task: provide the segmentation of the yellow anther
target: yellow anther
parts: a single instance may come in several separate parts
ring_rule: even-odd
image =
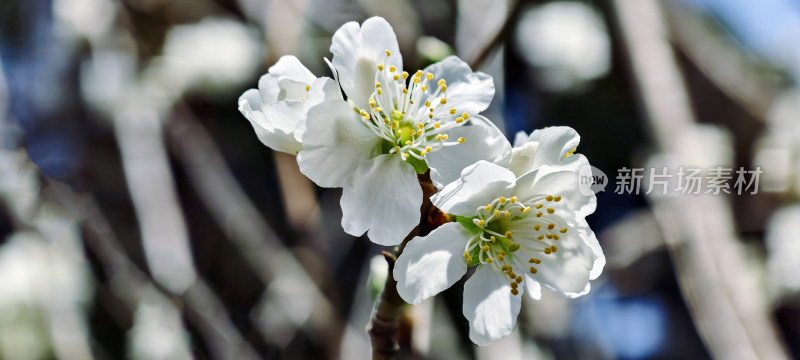
[[[417,125],[419,129],[423,129],[424,127],[424,123],[420,122]]]
[[[553,196],[549,195],[547,195],[545,199],[548,201],[552,201],[553,200]]]
[[[402,92],[405,94],[407,94],[408,91],[405,87],[403,90],[402,88]]]
[[[384,123],[387,125],[391,125],[391,121],[387,118],[384,118]]]
[[[392,64],[389,68],[389,71],[393,73],[396,71],[396,67],[393,65]]]
[[[499,197],[499,203],[503,204],[508,200],[504,197],[503,196]]]
[[[395,146],[395,151],[399,153],[401,150],[402,149],[398,146]]]
[[[490,249],[491,248],[487,245],[484,246],[480,249],[484,252],[488,252]]]
[[[415,84],[419,84],[421,80],[420,79],[419,77],[415,77],[414,76],[413,81]]]
[[[541,217],[543,214],[540,210],[536,215],[537,217]]]
[[[490,238],[492,242],[493,243],[497,242],[496,241],[496,237],[495,236],[491,236]]]
[[[482,227],[483,226],[485,225],[485,221],[483,220],[479,220],[477,223],[477,225]]]
[[[495,216],[499,216],[501,212],[500,211],[496,209],[494,212],[494,214]]]
[[[541,227],[538,223],[537,225],[534,225],[534,230],[539,231]]]
[[[509,265],[509,270],[507,274],[511,279],[515,279],[517,276],[512,270]]]
[[[565,227],[565,228],[560,229],[561,234],[562,233],[566,233],[568,230],[569,229]]]
[[[510,212],[507,210],[505,210],[505,216],[506,218],[510,218]]]
[[[438,86],[444,86],[446,83],[447,82],[443,79],[440,79],[437,83]]]
[[[517,289],[513,289],[512,287],[511,291],[512,295],[516,295],[515,296],[519,294],[519,291]]]
[[[422,70],[418,70],[415,74],[414,76],[419,78],[420,77],[423,75],[423,71]]]
[[[426,107],[430,107],[431,106],[431,102],[430,101],[426,101],[425,104]]]
[[[557,246],[553,245],[551,247],[551,251],[554,253],[558,251],[558,250]]]
[[[507,239],[511,239],[512,238],[512,234],[511,231],[507,231],[505,234],[505,236]]]
[[[537,209],[539,209],[543,207],[543,204],[539,203],[541,204],[538,204],[534,207]]]
[[[520,276],[517,276],[515,279],[516,283],[518,283],[518,284],[522,282],[523,280],[524,279]]]
[[[561,196],[555,196],[554,199],[555,202],[559,202],[561,200]]]
[[[463,137],[461,137],[457,139],[458,143],[463,143],[467,140]]]
[[[395,81],[399,81],[400,77],[401,76],[397,74],[396,73],[393,77]]]
[[[487,258],[485,259],[487,263],[493,263],[493,260],[491,258]]]
[[[434,108],[432,107],[430,107],[429,110],[431,113],[434,112]]]
[[[380,88],[381,87],[381,83],[380,82],[376,82],[376,88]]]
[[[523,213],[526,213],[530,211],[531,209],[531,207],[524,207],[526,208],[522,209]]]
[[[506,271],[510,271],[511,269],[512,268],[508,265],[504,265],[501,267],[501,271],[505,272]]]
[[[421,87],[421,91],[425,92],[428,88],[428,86],[426,85],[424,85]]]
[[[399,129],[396,133],[398,137],[401,137],[402,135],[402,131],[400,130]],[[394,129],[394,126],[393,127]]]
[[[498,252],[500,255],[506,255],[507,253],[505,251],[501,250]]]
[[[485,211],[490,211],[492,207],[490,204],[485,207],[484,208]]]
[[[443,139],[441,134],[438,134],[436,137],[436,141],[441,141]]]
[[[529,261],[529,263],[535,263],[537,264],[541,262],[541,261],[535,258],[530,258]],[[466,252],[465,253],[466,255]]]
[[[463,254],[465,258],[468,258],[469,257],[469,253],[466,251],[465,250]]]
[[[310,86],[308,85],[307,84],[306,89],[307,92],[310,91]]]
[[[539,272],[538,271],[535,267],[530,267],[530,272],[531,274],[535,274]]]
[[[384,65],[382,64],[378,64],[377,67],[380,71],[384,70]]]
[[[456,110],[455,108],[451,108],[449,111],[450,114],[453,115],[455,114]]]
[[[425,150],[426,152],[430,152],[432,151],[432,147],[430,146],[426,146]]]
[[[405,145],[411,146],[412,145],[412,141],[408,140],[405,142]]]
[[[470,117],[468,113],[464,112],[462,115],[462,116],[464,119],[468,119]]]
[[[553,235],[551,234],[546,234],[546,238],[549,239],[553,239]]]
[[[544,235],[540,235],[540,236],[536,238],[539,240],[543,240],[544,239]]]
[[[372,98],[370,98],[369,101],[370,106],[374,108],[374,107],[378,106],[377,105],[376,101]]]
[[[554,240],[558,240],[561,238],[557,235],[553,235]]]
[[[517,199],[517,198],[518,197],[514,196],[510,198],[510,202],[512,203],[516,203]]]
[[[448,134],[442,134],[442,139],[446,140],[450,137],[449,136]]]
[[[464,121],[463,117],[460,117],[456,118],[456,123],[462,123]]]
[[[440,128],[441,124],[439,122],[435,122],[437,123],[434,123],[434,128],[436,128],[436,129]]]
[[[391,56],[391,51],[387,49],[385,50],[386,56]]]
[[[549,255],[550,253],[551,255],[552,251],[550,248],[545,248],[544,251],[544,253]]]
[[[428,80],[432,80],[434,77],[435,76],[431,73],[427,73],[426,78]]]
[[[381,112],[384,110],[380,107],[376,107],[374,110],[377,112]]]
[[[424,156],[428,153],[424,150],[422,150],[419,155],[422,156]]]
[[[377,94],[380,95],[382,95],[382,91],[379,87],[377,90]]]
[[[508,246],[508,250],[511,252],[514,252],[520,249],[521,248],[520,244],[516,243],[513,243]]]
[[[510,285],[512,288],[513,289],[517,289],[519,285],[519,284],[515,282],[511,282]]]
[[[408,158],[409,156],[409,154],[408,153],[404,153],[401,155],[404,160]]]
[[[547,228],[550,230],[554,229],[555,225],[551,223],[552,224],[548,224]]]
[[[407,71],[406,73],[405,70],[402,74],[402,78],[405,80],[407,79],[409,75]]]
[[[555,210],[552,208],[547,208],[547,211],[549,214],[553,214]]]
[[[440,100],[440,104],[444,105],[445,104],[447,103],[447,99],[445,98],[441,98]]]

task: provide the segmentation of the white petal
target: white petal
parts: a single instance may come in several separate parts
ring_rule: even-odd
[[[487,119],[479,115],[472,118],[472,125],[458,127],[449,131],[449,135],[454,138],[465,137],[466,143],[454,146],[446,147],[427,155],[427,164],[431,170],[430,176],[433,183],[437,188],[441,189],[447,184],[456,180],[460,177],[462,170],[468,166],[481,160],[485,160],[504,167],[509,164],[511,157],[511,146],[501,131]]]
[[[263,103],[272,103],[277,101],[280,91],[280,87],[278,82],[278,78],[268,73],[263,75],[259,79],[258,86],[258,90],[260,94]]]
[[[513,145],[514,147],[518,147],[524,145],[528,140],[529,135],[524,131],[518,131],[515,135]]]
[[[511,294],[511,288],[508,281],[500,274],[496,272],[491,266],[479,265],[476,271],[464,285],[464,296],[463,313],[470,323],[470,339],[479,346],[485,346],[508,335],[514,329],[521,305],[523,287],[519,287],[520,294],[516,295]]]
[[[515,193],[519,198],[528,198],[534,195],[546,195],[561,196],[561,200],[556,208],[560,211],[567,210],[572,214],[571,217],[584,217],[594,212],[596,205],[596,197],[593,193],[587,196],[581,193],[579,187],[579,173],[574,170],[565,170],[559,167],[553,167],[545,165],[518,178],[516,182]]]
[[[279,58],[279,59],[273,66],[269,68],[269,73],[277,77],[283,77],[306,84],[311,84],[317,78],[294,56],[290,55],[286,55]]]
[[[310,108],[326,100],[342,100],[342,97],[340,89],[338,85],[332,78],[322,77],[317,79],[310,85],[310,89],[308,93],[308,98],[304,104],[307,113]],[[295,132],[295,138],[299,141],[306,129],[306,115],[304,119],[298,123]]]
[[[492,77],[482,72],[473,72],[470,66],[456,56],[450,56],[439,62],[429,66],[423,71],[433,73],[436,79],[445,79],[447,87],[446,94],[447,106],[456,108],[458,113],[467,112],[472,116],[486,109],[489,105],[494,95],[495,89]]]
[[[525,291],[529,297],[535,300],[541,300],[541,285],[527,272],[523,272]],[[522,269],[526,269],[523,266]]]
[[[512,150],[512,155],[509,168],[518,177],[519,177],[535,169],[536,169],[535,163],[537,151],[539,147],[539,142],[526,142],[519,146],[515,146]]]
[[[284,101],[270,104],[261,104],[257,89],[251,89],[244,93],[239,101],[239,110],[251,123],[260,141],[274,150],[295,154],[303,148],[295,138],[293,132],[303,115],[303,105],[298,102],[288,102]]]
[[[368,18],[360,27],[357,22],[349,22],[340,27],[333,36],[330,50],[333,54],[332,63],[337,71],[340,84],[350,100],[354,101],[360,109],[366,109],[368,105],[368,100],[375,87],[375,76],[378,64],[383,64],[387,67],[395,64],[398,72],[402,72],[402,59],[394,31],[387,21],[379,17]],[[385,50],[391,51],[391,56],[386,56]]]
[[[557,242],[558,252],[540,256],[542,263],[537,265],[538,273],[532,277],[548,288],[569,297],[575,297],[585,294],[589,288],[589,281],[593,272],[597,275],[603,270],[600,262],[604,263],[601,250],[598,257],[599,244],[595,250],[583,239],[591,231],[584,221],[582,226],[571,226],[569,231]],[[596,237],[593,243],[597,244]],[[594,266],[597,261],[599,266]]]
[[[572,156],[564,158],[564,155],[573,149],[577,148],[580,141],[580,137],[578,133],[570,127],[564,126],[556,126],[534,131],[529,138],[528,142],[539,142],[539,152],[535,165],[565,165],[576,160]]]
[[[397,290],[401,297],[407,302],[413,305],[417,305],[426,299],[450,287],[466,273],[467,268],[463,255],[465,244],[473,235],[459,223],[451,222],[440,226],[424,237],[416,237],[407,244],[402,254],[397,260],[392,274],[397,281]]]
[[[501,195],[508,195],[516,180],[514,174],[504,167],[482,160],[464,169],[459,179],[446,185],[442,190],[431,197],[432,204],[446,213],[458,215],[474,215],[477,206],[484,206]]]
[[[346,233],[359,237],[369,228],[368,237],[375,243],[388,246],[400,244],[419,222],[422,199],[422,191],[412,166],[402,161],[397,154],[381,155],[376,158],[362,161],[352,179],[352,183],[344,187],[340,203],[343,212],[342,225]]]
[[[376,156],[380,139],[361,122],[361,118],[346,102],[337,100],[329,100],[321,103],[309,109],[306,122],[306,129],[301,138],[304,149],[298,155],[298,162],[301,172],[318,185],[324,187],[341,187],[349,183],[353,174],[361,161]]]

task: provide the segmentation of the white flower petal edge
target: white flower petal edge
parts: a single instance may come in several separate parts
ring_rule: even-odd
[[[446,213],[458,215],[468,215],[474,212],[476,207],[487,203],[498,197],[509,190],[515,184],[515,177],[509,170],[492,163],[482,160],[464,169],[459,179],[445,186],[442,190],[431,197],[432,204]]]
[[[448,105],[456,108],[459,113],[464,112],[475,114],[485,110],[490,104],[495,92],[493,80],[491,76],[482,72],[473,72],[469,65],[462,60],[455,56],[449,56],[441,61],[433,64],[427,67],[423,72],[436,74],[440,78],[446,81],[447,87],[447,101]]]
[[[309,110],[306,123],[307,129],[303,132],[301,140],[305,148],[299,152],[297,159],[301,172],[318,185],[324,187],[344,187],[352,183],[352,178],[361,161],[366,160],[378,155],[377,148],[380,142],[380,138],[376,138],[372,132],[362,124],[358,114],[344,101],[328,100],[317,105]]]
[[[463,260],[462,254],[464,245],[464,238],[472,235],[458,223],[447,223],[434,230],[428,235],[424,237],[416,237],[407,244],[402,254],[396,261],[393,272],[393,276],[398,282],[397,290],[401,297],[412,305],[417,305],[426,299],[450,287],[466,273],[467,267]]]
[[[293,56],[282,56],[259,80],[258,89],[247,90],[239,99],[238,104],[240,112],[249,120],[260,140],[267,146],[275,150],[293,154],[301,150],[302,146],[295,131],[304,129],[307,110],[312,106],[326,99],[341,98],[341,94],[332,90],[336,87],[330,78],[317,78]]]
[[[334,33],[330,50],[333,54],[332,63],[338,74],[338,78],[343,89],[347,96],[351,100],[361,109],[368,108],[368,100],[375,87],[375,75],[378,64],[393,65],[402,73],[403,63],[396,37],[391,25],[384,19],[380,17],[373,17],[364,21],[361,26],[356,22],[350,22],[343,25]]]
[[[480,346],[485,346],[510,334],[516,325],[516,321],[521,307],[521,296],[511,294],[511,286],[493,267],[485,266],[479,266],[473,275],[467,281],[464,286],[464,293],[463,314],[469,320],[470,326],[469,336],[474,343]]]
[[[360,236],[369,228],[369,238],[375,243],[388,246],[400,244],[406,236],[418,224],[422,202],[422,191],[413,168],[394,155],[381,155],[375,158],[362,161],[355,172],[350,185],[344,187],[340,203],[343,212],[342,225],[346,232],[355,236]]]
[[[560,166],[576,170],[583,164],[578,164],[580,156],[574,157],[580,138],[578,134],[574,129],[564,126],[556,126],[534,131],[529,137],[523,132],[518,132],[515,137],[512,158],[509,168],[519,177],[543,165]]]
[[[431,171],[430,176],[434,186],[441,189],[447,184],[457,180],[464,168],[481,160],[485,160],[505,167],[509,165],[511,160],[511,146],[501,131],[490,121],[481,115],[472,117],[472,125],[455,128],[450,132],[454,138],[463,137],[471,141],[464,146],[448,147],[436,152],[431,153],[427,158],[427,163]]]

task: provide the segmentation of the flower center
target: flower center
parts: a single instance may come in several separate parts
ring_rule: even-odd
[[[521,201],[516,197],[507,198],[502,196],[483,206],[476,208],[477,215],[471,220],[481,231],[468,241],[465,247],[464,256],[468,266],[480,264],[489,265],[509,279],[513,296],[518,294],[517,288],[524,278],[513,271],[521,271],[522,263],[521,259],[527,258],[531,275],[539,272],[535,266],[542,263],[541,257],[555,254],[558,250],[556,243],[568,230],[568,226],[562,217],[555,211],[562,196],[544,195],[537,195]],[[514,262],[514,256],[518,256],[518,261]]]
[[[398,73],[396,67],[378,64],[375,79],[375,90],[369,100],[370,109],[356,109],[362,117],[364,124],[385,141],[381,151],[388,154],[397,153],[406,161],[411,157],[424,161],[425,155],[447,146],[457,145],[466,141],[463,137],[449,141],[448,131],[467,122],[470,116],[466,111],[458,115],[456,108],[447,106],[447,87],[445,79],[440,79],[434,84],[435,74],[418,71],[411,77],[407,72]],[[391,55],[390,51],[386,50],[387,57]]]

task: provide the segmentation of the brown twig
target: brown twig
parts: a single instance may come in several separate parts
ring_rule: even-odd
[[[397,282],[392,275],[394,265],[396,260],[402,253],[405,246],[410,240],[419,235],[424,236],[443,223],[442,213],[431,204],[429,197],[438,191],[432,184],[427,173],[417,177],[423,190],[423,202],[421,208],[420,226],[415,227],[400,245],[395,247],[392,252],[383,251],[383,255],[388,263],[389,268],[386,282],[374,309],[370,322],[367,327],[373,349],[373,360],[385,360],[394,359],[399,351],[399,346],[397,338],[398,321],[405,301],[401,298],[397,290]]]

